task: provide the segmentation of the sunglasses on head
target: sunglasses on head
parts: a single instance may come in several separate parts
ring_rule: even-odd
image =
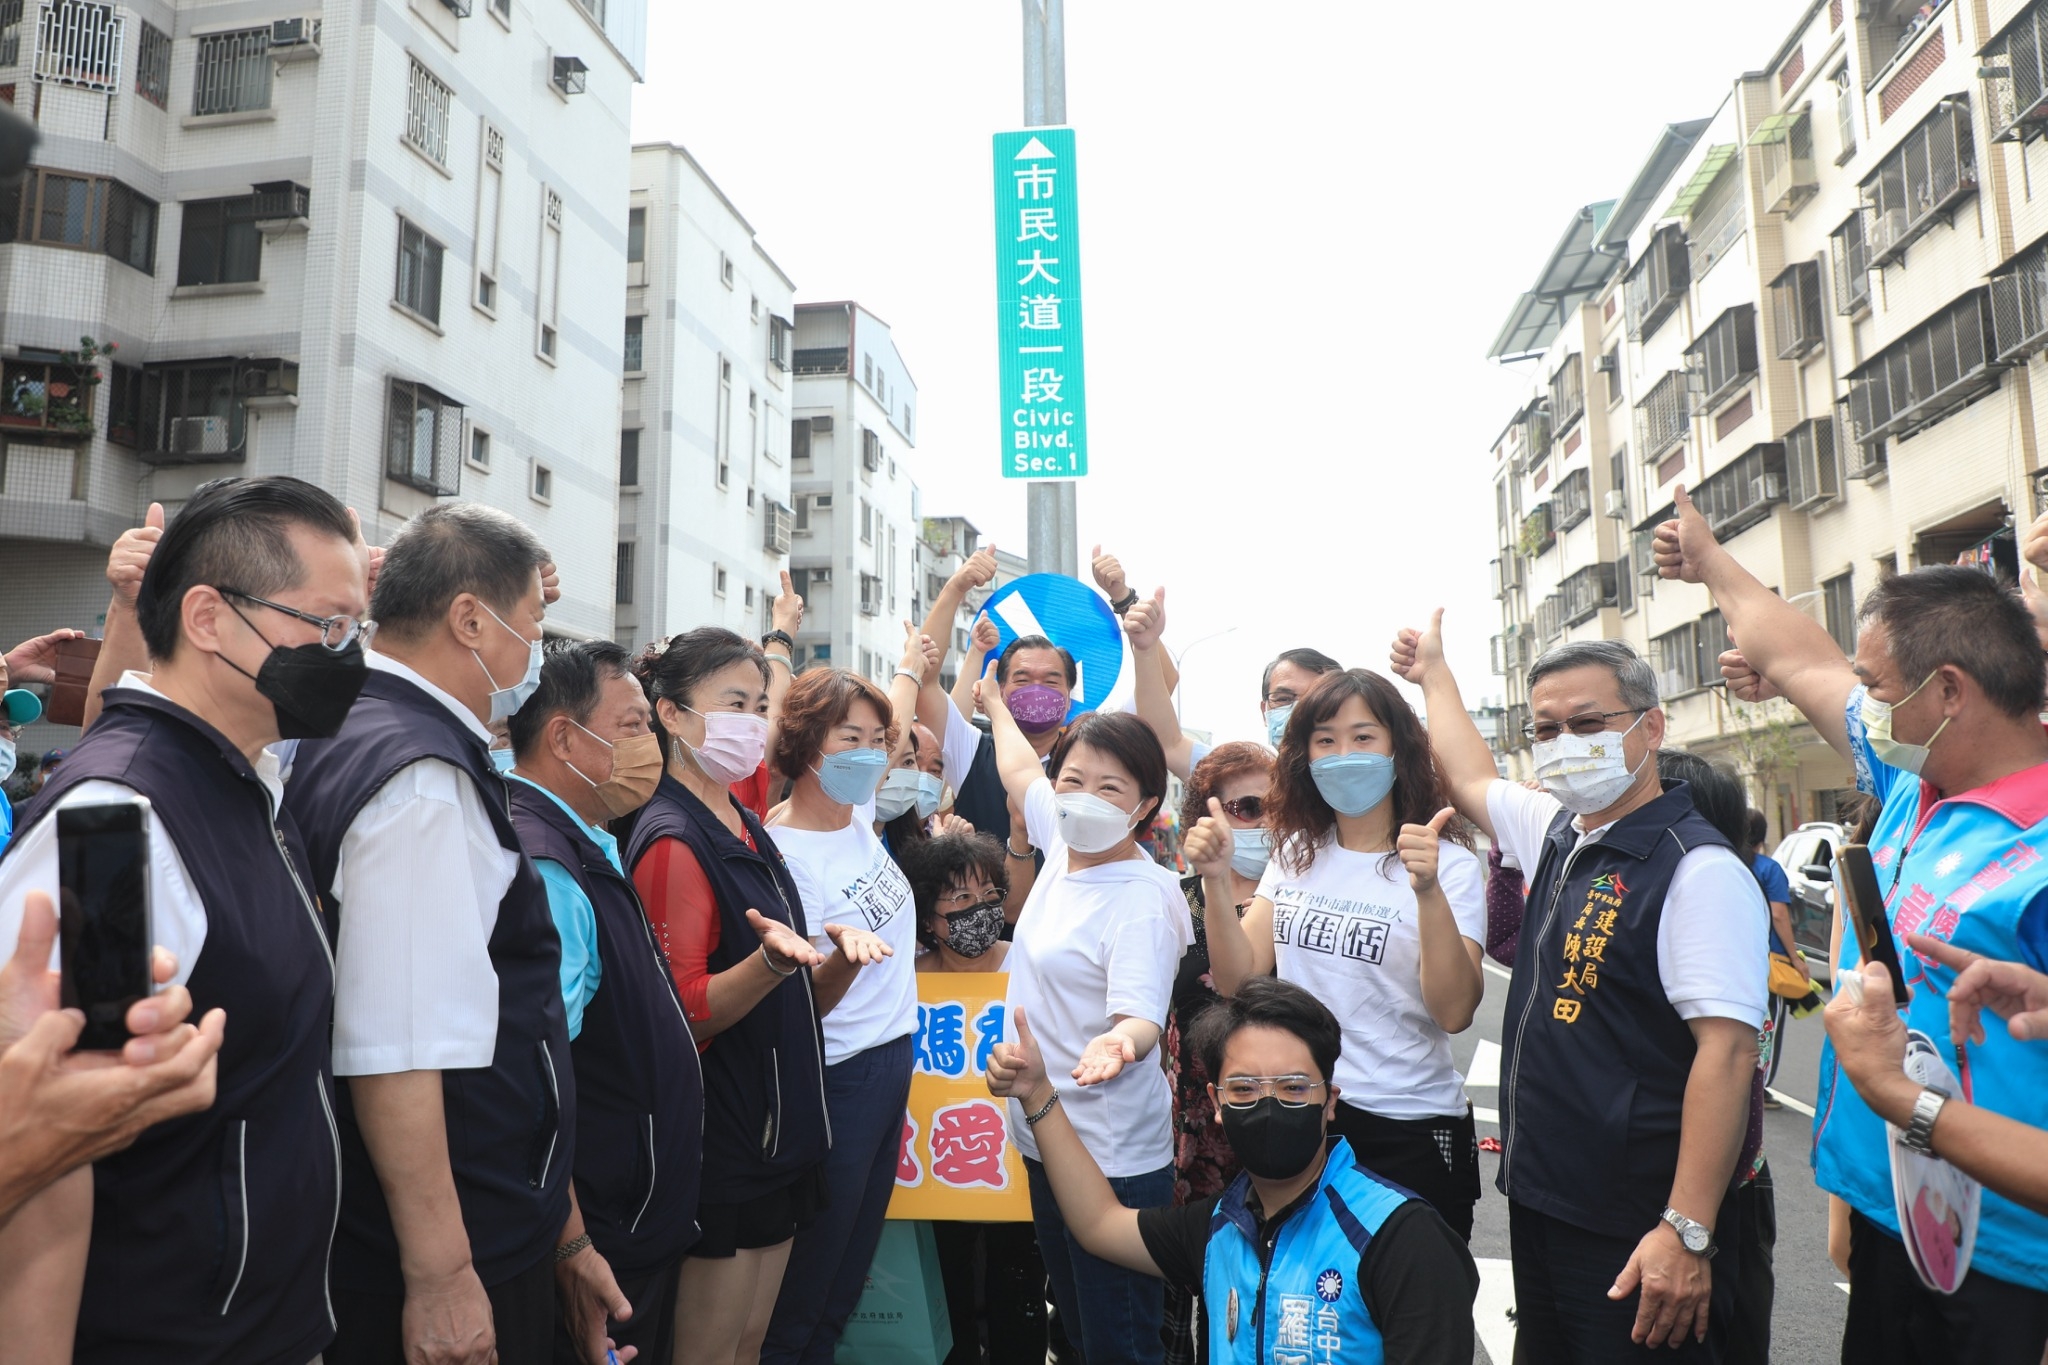
[[[1251,795],[1221,802],[1223,810],[1236,819],[1255,822],[1262,818],[1264,802],[1263,797]]]

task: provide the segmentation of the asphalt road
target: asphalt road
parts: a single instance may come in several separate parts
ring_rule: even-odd
[[[1766,1112],[1764,1145],[1775,1186],[1778,1232],[1772,1335],[1773,1359],[1795,1365],[1837,1360],[1848,1298],[1826,1253],[1826,1200],[1813,1182],[1809,1159],[1811,1121],[1806,1111],[1814,1099],[1823,1031],[1817,1014],[1789,1024],[1775,1089],[1784,1101],[1782,1109]],[[1482,1286],[1474,1311],[1479,1344],[1474,1362],[1507,1365],[1512,1355],[1514,1328],[1508,1312],[1513,1303],[1506,1202],[1494,1186],[1499,1157],[1481,1152],[1483,1196],[1477,1209],[1471,1248],[1481,1270]],[[1480,1115],[1480,1137],[1499,1135],[1498,1124],[1486,1119],[1498,1106],[1498,1051],[1508,974],[1488,961],[1485,998],[1474,1026],[1453,1040],[1454,1056]]]

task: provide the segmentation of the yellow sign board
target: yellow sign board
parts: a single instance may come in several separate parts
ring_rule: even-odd
[[[1031,1212],[1022,1157],[1009,1141],[1004,1103],[989,1094],[984,1077],[989,1053],[1005,1036],[1007,975],[1002,973],[917,973],[919,1000],[910,1097],[904,1123],[895,1190],[887,1215],[896,1220],[1029,1221]]]

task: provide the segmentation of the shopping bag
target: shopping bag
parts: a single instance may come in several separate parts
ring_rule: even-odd
[[[886,1223],[861,1296],[841,1335],[835,1358],[837,1365],[941,1365],[952,1349],[952,1335],[935,1235],[930,1222],[891,1220]]]

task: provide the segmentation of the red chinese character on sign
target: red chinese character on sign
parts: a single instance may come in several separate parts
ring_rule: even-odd
[[[915,1121],[906,1113],[902,1130],[896,1177],[896,1184],[914,1187],[922,1182],[923,1173],[918,1163],[913,1143],[918,1129]]]
[[[1009,1178],[1004,1159],[1007,1145],[1007,1132],[1003,1112],[990,1102],[976,1100],[943,1107],[934,1112],[929,1140],[932,1173],[939,1182],[955,1188],[985,1187],[996,1190],[1008,1188]]]
[[[1946,941],[1951,940],[1958,925],[1960,916],[1958,910],[1951,905],[1945,905],[1934,914],[1927,928],[1924,932],[1930,936]]]
[[[2001,857],[2000,864],[2012,873],[2018,873],[2034,866],[2040,861],[2040,855],[2030,846],[2023,841],[2016,844]]]
[[[1900,936],[1917,931],[1934,903],[1934,895],[1917,883],[1912,886],[1908,895],[1899,907],[1894,917],[1895,930]]]

